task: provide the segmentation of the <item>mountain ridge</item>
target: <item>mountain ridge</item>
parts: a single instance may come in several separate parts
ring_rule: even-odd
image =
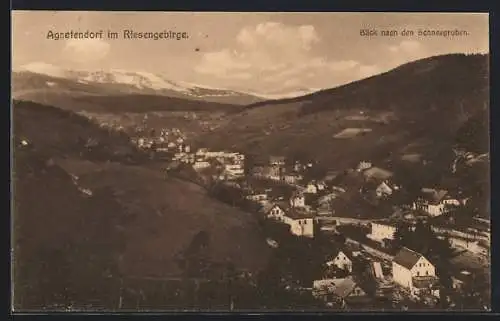
[[[254,154],[291,156],[301,154],[322,163],[324,167],[336,167],[340,170],[350,168],[363,160],[379,163],[389,167],[394,165],[385,162],[401,162],[405,155],[420,154],[428,161],[444,150],[449,151],[456,142],[457,132],[469,119],[482,110],[489,109],[489,55],[450,54],[427,58],[406,64],[384,73],[338,87],[321,91],[298,98],[259,102],[229,116],[227,123],[199,139],[215,149],[235,149]],[[488,141],[482,131],[476,139]]]
[[[32,63],[18,68],[13,71],[13,92],[16,96],[23,90],[27,81],[21,78],[46,77],[46,83],[38,81],[38,88],[29,89],[42,89],[47,86],[54,86],[62,80],[75,82],[77,84],[93,86],[99,85],[111,87],[116,93],[137,93],[168,96],[193,100],[200,100],[241,105],[245,105],[268,99],[278,99],[291,96],[295,97],[311,91],[307,90],[269,94],[261,94],[250,91],[219,88],[182,81],[174,81],[162,75],[149,72],[116,69],[108,70],[71,70],[44,63]]]

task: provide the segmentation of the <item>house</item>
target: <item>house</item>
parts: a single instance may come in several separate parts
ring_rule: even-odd
[[[371,225],[371,230],[370,234],[367,235],[367,237],[373,240],[378,242],[383,243],[385,239],[392,240],[394,239],[394,234],[396,231],[396,227],[392,225],[378,223],[372,222]]]
[[[312,292],[312,296],[318,299],[322,299],[325,301],[329,301],[333,300],[333,296],[335,292],[335,288],[345,280],[344,278],[331,278],[327,279],[313,280]]]
[[[266,206],[264,206],[263,211],[265,214],[267,218],[275,219],[281,221],[283,221],[286,211],[284,207],[279,204],[269,204]]]
[[[422,195],[412,204],[412,210],[421,210],[434,217],[439,216],[449,211],[453,207],[461,205],[460,201],[450,197],[446,190],[438,190],[427,188],[423,188],[421,191]]]
[[[309,213],[302,211],[292,210],[288,210],[283,217],[282,221],[290,226],[290,231],[293,235],[307,237],[311,238],[314,237],[314,220],[313,216]]]
[[[352,299],[366,297],[365,291],[359,286],[356,283],[350,276],[346,278],[338,278],[317,280],[313,281],[312,294],[314,298],[321,299],[326,302],[331,302],[336,301],[344,304]]]
[[[368,169],[372,167],[372,163],[370,162],[364,161],[362,161],[357,165],[356,169],[359,173],[360,172],[364,170]]]
[[[328,267],[334,266],[342,270],[347,270],[350,274],[352,271],[353,261],[351,257],[351,254],[344,250],[345,251],[340,250],[336,255],[334,255],[332,259],[325,263]]]
[[[300,193],[296,193],[291,197],[290,202],[291,207],[296,208],[303,208],[306,206],[305,203],[305,198],[304,194]]]
[[[304,170],[304,165],[299,161],[295,161],[294,165],[293,166],[293,170],[296,172],[300,172]]]
[[[247,200],[251,200],[256,202],[260,202],[267,201],[268,196],[267,195],[266,193],[258,193],[256,194],[248,195],[245,197]]]
[[[198,160],[193,164],[193,168],[196,170],[204,169],[207,168],[208,168],[212,165],[208,162],[206,161],[202,161]]]
[[[244,169],[242,165],[240,164],[225,164],[224,166],[224,170],[226,174],[230,177],[236,177],[234,178],[243,177],[244,175]]]
[[[318,189],[316,184],[315,182],[311,182],[307,184],[305,188],[304,193],[313,194],[314,194],[318,193]]]
[[[314,217],[310,213],[303,211],[299,211],[292,209],[287,208],[285,203],[279,202],[281,203],[269,203],[265,204],[261,210],[267,218],[276,220],[285,224],[289,225],[291,234],[298,236],[310,237],[314,237]]]
[[[283,177],[283,179],[286,183],[291,184],[296,184],[301,181],[303,177],[300,175],[295,173],[291,173],[289,174],[285,174]]]
[[[283,156],[270,156],[269,161],[269,165],[274,166],[283,167],[285,164],[285,157]]]
[[[272,167],[267,167],[266,172],[264,176],[265,177],[272,180],[281,180],[281,177],[283,172],[283,168],[276,166],[270,166]]]
[[[339,284],[334,290],[334,295],[343,303],[347,303],[350,299],[354,299],[364,297],[366,297],[366,292],[356,283],[352,277],[347,277],[344,281]]]
[[[394,258],[392,264],[392,273],[394,282],[407,289],[410,290],[411,294],[418,296],[428,291],[434,295],[436,294],[438,279],[437,279],[434,265],[421,254],[405,247],[403,247]]]
[[[314,237],[314,222],[313,218],[295,218],[290,221],[285,221],[289,226],[290,224],[290,232],[294,235],[298,236],[302,236],[311,238]]]
[[[393,191],[393,190],[389,185],[387,181],[384,181],[378,185],[375,191],[378,198],[385,197],[392,195]]]
[[[479,241],[468,240],[463,238],[455,237],[451,236],[453,237],[449,237],[449,241],[450,241],[452,247],[457,248],[462,250],[464,249],[477,255],[477,254],[488,255],[489,251],[487,247],[480,244]]]
[[[324,191],[327,187],[326,183],[323,181],[317,181],[316,184],[317,189],[318,193],[320,191]]]

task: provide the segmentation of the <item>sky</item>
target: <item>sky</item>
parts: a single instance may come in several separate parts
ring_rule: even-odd
[[[14,70],[31,63],[43,63],[69,69],[86,70],[111,70],[115,69],[156,73],[175,81],[183,81],[213,87],[264,93],[291,92],[306,89],[330,88],[377,74],[413,60],[448,53],[489,53],[488,14],[472,13],[257,13],[135,12],[33,11],[13,11],[12,16],[12,66]],[[139,32],[155,32],[170,31],[187,33],[188,39],[123,39],[123,29]],[[104,31],[104,39],[47,39],[48,33],[72,31]],[[451,37],[418,35],[418,30],[459,30],[467,33]],[[361,29],[377,30],[377,36],[360,36]],[[381,30],[396,30],[398,36],[381,36]],[[119,33],[119,39],[111,39],[106,36],[108,30]],[[414,35],[400,35],[401,30],[414,30]]]

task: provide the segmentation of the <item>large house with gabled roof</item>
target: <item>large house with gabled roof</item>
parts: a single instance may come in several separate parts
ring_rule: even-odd
[[[285,202],[278,202],[276,203],[269,203],[264,206],[261,211],[265,214],[266,218],[275,220],[286,224],[290,226],[290,232],[297,236],[314,237],[314,215],[306,211],[301,210],[289,207]]]
[[[411,292],[412,295],[419,295],[425,292],[428,292],[434,295],[438,294],[437,286],[438,280],[436,276],[436,271],[434,265],[426,258],[422,254],[407,248],[403,247],[394,258],[392,264],[392,273],[394,282],[407,289]]]

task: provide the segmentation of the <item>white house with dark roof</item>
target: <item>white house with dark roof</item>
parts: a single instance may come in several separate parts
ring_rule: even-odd
[[[332,259],[327,262],[326,263],[327,266],[335,266],[340,269],[346,270],[350,272],[352,272],[353,262],[352,258],[352,254],[347,251],[343,251],[341,250],[336,253],[338,254],[333,255]]]
[[[434,217],[439,216],[445,213],[449,210],[450,206],[460,206],[461,202],[456,199],[451,197],[446,190],[439,190],[428,188],[422,188],[421,192],[421,196],[412,204],[412,209],[417,210],[421,210]]]
[[[296,208],[303,208],[306,206],[305,203],[305,197],[303,193],[294,193],[291,198],[290,201],[290,203],[291,207]]]
[[[382,197],[386,197],[392,195],[393,191],[393,187],[392,189],[388,182],[389,181],[382,181],[377,187],[375,191],[376,192],[376,196],[380,198]]]
[[[310,237],[314,237],[314,219],[313,215],[307,212],[297,211],[292,209],[292,210],[287,211],[283,218],[283,222],[290,226],[290,232],[294,235],[299,236]]]
[[[267,203],[262,209],[267,218],[274,219],[281,221],[283,221],[286,212],[286,208],[283,206],[279,204],[273,203]]]
[[[396,232],[396,228],[394,225],[390,224],[383,224],[379,223],[371,222],[371,230],[370,234],[367,235],[367,237],[375,241],[382,243],[384,239],[393,240],[394,238],[394,233]]]
[[[282,201],[277,203],[269,203],[264,206],[261,211],[263,212],[268,219],[273,219],[283,223],[289,225],[291,234],[298,236],[310,237],[314,237],[314,217],[312,214],[305,211],[299,211],[295,209],[287,207]]]
[[[368,169],[372,167],[372,163],[367,161],[362,161],[357,165],[356,169],[359,173],[360,172],[364,170]]]
[[[316,182],[312,181],[314,182],[309,182],[306,186],[303,193],[314,194],[318,193],[318,187],[316,183]]]
[[[405,247],[403,247],[394,258],[392,264],[392,273],[394,282],[407,289],[414,295],[418,295],[427,290],[435,294],[434,290],[438,281],[434,265],[421,254]]]

